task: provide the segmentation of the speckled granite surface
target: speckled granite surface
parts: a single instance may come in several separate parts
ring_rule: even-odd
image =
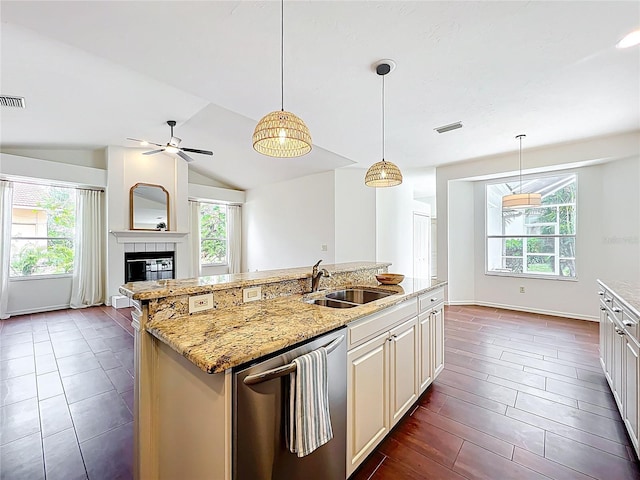
[[[640,318],[640,282],[599,280],[597,281],[609,290],[615,293],[618,298],[623,301],[626,307],[630,309]]]
[[[336,309],[305,303],[309,296],[295,295],[248,303],[219,310],[168,319],[155,318],[146,325],[147,331],[208,373],[218,373],[237,365],[262,357],[345,325],[350,322],[446,284],[446,282],[407,278],[398,286],[367,285],[374,288],[392,291],[396,294],[364,305],[345,309]],[[323,297],[326,292],[317,292],[312,298]]]
[[[136,300],[147,300],[182,295],[191,295],[238,287],[245,287],[257,285],[273,284],[304,279],[310,284],[312,266],[305,267],[235,274],[209,276],[187,279],[166,280],[128,283],[120,287],[120,293]],[[343,273],[357,272],[379,268],[386,269],[391,263],[357,262],[336,264],[321,264],[320,268],[325,268],[333,275]],[[322,279],[321,282],[324,286],[325,280],[331,282],[331,279]]]

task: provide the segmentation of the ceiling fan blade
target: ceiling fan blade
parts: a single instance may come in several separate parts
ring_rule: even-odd
[[[213,152],[204,150],[187,148],[181,148],[181,150],[188,152],[197,153],[207,155],[213,155]]]
[[[164,151],[164,148],[160,149],[154,150],[151,151],[141,153],[144,155],[151,155],[159,153]]]
[[[183,152],[178,150],[177,155],[182,158],[187,162],[189,162],[189,163],[194,161],[195,160]]]
[[[146,144],[158,146],[162,147],[163,145],[152,142],[147,141],[133,138],[127,137],[127,140],[130,140],[141,143],[145,143],[146,141]]]

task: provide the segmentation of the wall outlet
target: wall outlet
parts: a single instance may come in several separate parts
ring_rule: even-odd
[[[243,302],[245,303],[260,300],[261,298],[261,286],[259,286],[255,287],[247,288],[243,289]]]
[[[525,288],[524,286],[520,286],[519,289],[519,293],[524,294],[525,292]]]
[[[328,248],[327,244],[321,244],[321,251],[327,251],[328,249]]]
[[[189,314],[194,313],[214,308],[213,307],[213,293],[198,295],[189,297]]]

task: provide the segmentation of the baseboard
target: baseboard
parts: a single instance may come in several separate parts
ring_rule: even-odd
[[[599,317],[578,314],[570,312],[550,311],[552,310],[539,309],[488,302],[474,301],[456,301],[447,303],[450,305],[473,305],[517,311],[540,314],[589,321],[599,322]]]
[[[21,315],[40,313],[48,312],[52,311],[68,309],[71,307],[68,303],[64,305],[49,306],[30,309],[25,309],[12,312],[8,312],[11,317]]]

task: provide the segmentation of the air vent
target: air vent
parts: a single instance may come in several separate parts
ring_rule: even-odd
[[[461,128],[463,126],[461,122],[457,122],[450,124],[439,127],[435,129],[438,133],[444,133],[453,130]]]
[[[0,106],[5,107],[25,108],[25,101],[24,97],[11,96],[7,95],[0,95]]]

